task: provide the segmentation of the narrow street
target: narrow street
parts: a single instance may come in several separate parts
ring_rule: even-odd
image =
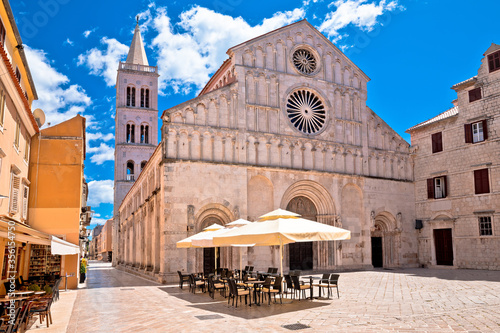
[[[227,300],[217,293],[214,300],[202,293],[191,294],[186,287],[182,290],[176,285],[164,286],[123,272],[111,267],[109,263],[91,262],[88,273],[87,288],[78,290],[68,327],[67,332],[252,332],[264,332],[289,331],[282,326],[299,323],[311,327],[300,331],[307,332],[360,332],[401,331],[452,332],[459,331],[500,332],[500,276],[496,271],[425,269],[384,270],[349,272],[342,273],[339,282],[340,298],[334,297],[329,300],[299,301],[294,300],[291,304],[275,304],[249,307],[244,305],[236,309],[227,306]],[[63,318],[53,317],[55,323]],[[57,332],[48,328],[47,332]]]

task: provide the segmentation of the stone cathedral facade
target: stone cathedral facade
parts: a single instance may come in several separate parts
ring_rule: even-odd
[[[366,105],[368,77],[332,43],[304,19],[228,49],[228,57],[197,97],[164,111],[162,118],[161,141],[120,205],[116,205],[115,225],[118,238],[114,260],[122,269],[148,275],[162,282],[177,281],[177,270],[188,272],[208,271],[214,264],[214,249],[176,249],[176,242],[201,230],[212,223],[224,225],[239,218],[255,220],[261,215],[277,208],[289,209],[317,222],[344,227],[352,232],[352,239],[344,241],[287,244],[284,253],[284,270],[295,269],[310,271],[380,267],[418,266],[418,253],[412,159],[408,144]],[[262,271],[270,266],[279,267],[279,251],[274,247],[244,248],[243,261]],[[239,267],[239,249],[220,248],[219,267]],[[132,108],[133,116],[116,115],[123,132],[129,121],[144,121],[142,112]],[[119,180],[125,176],[123,165],[130,155],[122,150],[116,152]],[[129,81],[117,83],[117,89],[140,80],[135,77]],[[117,138],[125,139],[124,132],[120,134],[117,127]]]

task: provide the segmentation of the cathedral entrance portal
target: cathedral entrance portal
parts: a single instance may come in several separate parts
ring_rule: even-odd
[[[292,243],[288,245],[289,255],[289,266],[290,270],[313,270],[313,242],[301,242],[299,243]],[[292,199],[288,204],[286,209],[289,211],[294,212],[301,215],[303,218],[315,221],[317,220],[317,210],[313,202],[309,199],[303,196],[299,196]]]

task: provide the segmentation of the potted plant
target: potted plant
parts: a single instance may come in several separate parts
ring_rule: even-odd
[[[86,276],[86,267],[84,263],[82,262],[81,261],[80,268],[80,283],[84,283]]]

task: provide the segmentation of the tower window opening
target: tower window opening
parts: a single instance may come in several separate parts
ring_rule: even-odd
[[[134,181],[135,180],[134,175],[134,163],[132,161],[128,161],[130,162],[127,162],[127,168],[126,173],[127,171],[126,180],[130,181]]]
[[[135,141],[135,125],[133,124],[127,124],[126,127],[127,134],[126,138],[126,142],[129,143],[134,143]]]

